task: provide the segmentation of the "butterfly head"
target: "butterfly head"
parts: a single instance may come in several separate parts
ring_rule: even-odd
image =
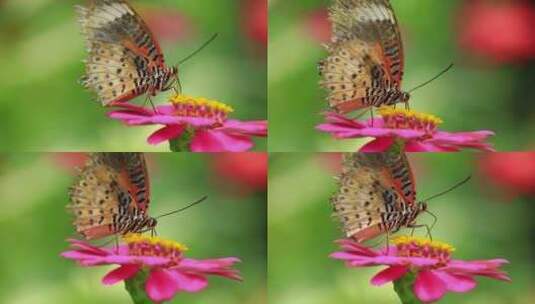
[[[178,87],[180,87],[180,82],[178,76],[178,67],[176,66],[172,66],[174,67],[169,68],[167,72],[167,78],[164,85],[162,89],[162,91],[166,91],[172,89],[170,88],[175,88],[175,80],[178,84]]]
[[[419,202],[418,203],[418,209],[421,211],[419,212],[423,212],[427,211],[428,206],[427,202],[423,201]]]
[[[407,103],[410,99],[410,93],[406,92],[401,92],[400,98],[400,102]]]
[[[151,230],[152,230],[156,227],[157,223],[157,220],[155,218],[149,217],[146,220],[145,225],[146,229]]]

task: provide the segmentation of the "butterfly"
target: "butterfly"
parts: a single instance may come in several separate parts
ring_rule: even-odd
[[[404,227],[412,228],[419,227],[415,222],[418,215],[427,210],[427,202],[416,202],[416,194],[414,178],[406,154],[397,152],[392,151],[381,153],[348,153],[344,155],[342,174],[338,175],[339,190],[330,198],[334,213],[340,220],[347,237],[353,238],[360,243],[384,233],[390,234]]]
[[[157,219],[150,217],[147,213],[150,201],[150,188],[145,159],[143,153],[92,153],[69,192],[70,202],[68,207],[75,216],[74,223],[77,232],[86,239],[91,240],[119,234],[123,235],[129,232],[142,232],[154,229],[157,223]]]
[[[86,75],[80,80],[84,86],[95,93],[102,104],[106,106],[128,101],[140,95],[145,94],[149,97],[154,96],[161,91],[167,91],[173,87],[173,80],[178,81],[178,68],[166,66],[161,48],[146,24],[137,12],[124,0],[90,0],[88,6],[76,6],[83,34],[85,37],[89,55],[86,61]]]
[[[401,102],[407,103],[410,98],[410,94],[401,90],[401,83],[404,71],[403,45],[396,17],[388,0],[334,0],[329,15],[333,28],[333,35],[331,43],[325,46],[329,54],[327,58],[319,62],[318,67],[322,79],[319,84],[328,91],[328,102],[331,108],[342,114],[373,106],[391,105]]]

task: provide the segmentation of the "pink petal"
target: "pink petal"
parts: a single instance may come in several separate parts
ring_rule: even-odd
[[[317,125],[315,128],[316,130],[328,133],[330,133],[336,136],[339,134],[342,134],[352,132],[356,130],[360,130],[362,128],[356,128],[352,126],[343,125],[343,124],[324,123],[324,124]]]
[[[447,270],[454,270],[470,272],[476,272],[491,269],[495,269],[495,270],[505,264],[510,262],[505,259],[493,259],[489,260],[474,260],[470,261],[462,260],[451,260],[446,267]]]
[[[380,137],[368,143],[362,147],[359,151],[359,152],[370,153],[379,152],[383,152],[387,150],[394,142],[394,138],[392,137]]]
[[[150,110],[149,110],[144,107],[140,106],[128,102],[124,102],[120,103],[111,104],[114,108],[118,108],[122,111],[128,111],[142,115],[152,115],[154,111]]]
[[[446,288],[446,284],[431,271],[425,270],[421,270],[417,275],[414,285],[413,290],[416,295],[421,301],[426,302],[431,302],[436,301],[443,297],[447,290]]]
[[[409,269],[405,266],[392,266],[383,270],[377,274],[371,279],[371,283],[374,285],[379,286],[390,282],[398,279],[405,275],[408,271]]]
[[[233,264],[240,262],[240,259],[233,257],[228,258],[210,259],[199,260],[191,259],[184,258],[180,263],[178,268],[190,271],[208,272],[221,269],[221,268],[233,266]]]
[[[213,130],[198,130],[191,142],[191,152],[241,152],[249,150],[253,147],[253,143],[248,136],[227,134],[225,132]]]
[[[357,253],[360,255],[369,256],[375,256],[379,255],[379,253],[351,239],[340,239],[342,240],[337,240],[336,243],[340,245],[343,249],[345,251],[349,251]]]
[[[112,111],[107,114],[109,118],[120,120],[126,123],[128,123],[128,121],[142,118],[147,117],[142,114],[129,111]]]
[[[223,130],[228,133],[236,133],[246,135],[256,136],[260,136],[264,137],[267,136],[267,121],[247,121],[231,120],[227,120],[222,128],[217,129],[219,130]]]
[[[189,292],[197,292],[207,287],[208,283],[207,279],[201,275],[189,274],[178,271],[173,271],[173,276],[176,283],[178,287],[178,290],[183,290]]]
[[[74,239],[69,239],[68,241],[70,242],[72,247],[76,247],[88,252],[92,253],[96,255],[104,255],[109,253],[109,252],[106,248],[102,248],[96,247],[89,243],[80,240]]]
[[[328,113],[323,113],[328,124],[337,125],[343,125],[354,128],[363,128],[367,126],[366,124],[359,121],[355,119],[351,119],[337,113],[333,112],[326,112]],[[382,124],[382,120],[381,118],[381,122]]]
[[[182,125],[171,125],[162,128],[158,130],[151,135],[149,137],[147,140],[149,144],[155,145],[178,137],[182,134],[186,126]]]
[[[128,265],[124,265],[117,268],[113,270],[107,274],[105,276],[102,280],[102,283],[106,285],[111,285],[116,283],[130,278],[133,276],[140,270],[141,266],[136,264],[132,264]]]
[[[474,279],[468,276],[462,275],[458,275],[450,274],[444,271],[435,271],[434,274],[442,280],[446,284],[446,288],[451,291],[456,292],[467,292],[471,290],[476,287],[477,283]]]
[[[175,294],[178,290],[178,287],[172,273],[166,270],[154,269],[150,273],[146,283],[145,288],[147,294],[152,300],[156,302],[160,302],[172,299]]]
[[[439,145],[429,142],[411,141],[407,141],[405,147],[405,151],[408,152],[454,152],[459,150],[456,148],[450,148],[442,147]]]

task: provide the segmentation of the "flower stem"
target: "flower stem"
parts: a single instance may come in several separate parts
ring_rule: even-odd
[[[413,272],[409,272],[398,280],[394,281],[394,289],[398,295],[400,299],[402,304],[422,304],[422,302],[418,300],[413,291],[413,287],[416,276]]]
[[[146,293],[144,288],[148,275],[147,271],[141,269],[134,277],[129,279],[125,281],[125,288],[129,293],[132,299],[134,304],[154,304],[148,297]]]
[[[169,142],[170,146],[170,150],[173,152],[190,152],[190,143],[192,139],[194,134],[194,130],[189,128],[186,128],[180,137],[178,138],[171,139]]]

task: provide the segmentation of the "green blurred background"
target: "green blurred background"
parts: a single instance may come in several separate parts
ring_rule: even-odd
[[[4,151],[168,151],[168,145],[150,146],[145,139],[155,130],[156,126],[128,128],[106,117],[107,111],[94,101],[93,95],[76,82],[84,72],[82,60],[86,57],[85,44],[76,20],[74,6],[86,1],[28,0],[1,0],[0,6],[0,125]],[[247,19],[254,6],[246,5],[251,0],[160,0],[156,1],[140,0],[131,2],[146,19],[160,40],[167,63],[172,65],[188,55],[216,32],[220,35],[211,45],[178,68],[184,94],[217,99],[232,106],[235,110],[232,117],[245,120],[262,120],[267,118],[266,73],[265,44],[249,28],[252,21]],[[156,104],[165,102],[172,91],[160,93],[155,100]],[[262,151],[266,150],[266,139],[259,139],[255,150]],[[133,102],[141,105],[144,100],[141,96]]]
[[[157,229],[159,236],[181,242],[190,248],[185,255],[197,259],[234,256],[243,260],[235,266],[242,274],[245,281],[239,282],[217,277],[209,277],[209,286],[203,291],[196,294],[179,293],[171,303],[266,303],[266,176],[265,155],[253,153],[231,155],[232,159],[249,160],[249,167],[235,167],[233,171],[240,173],[228,176],[230,168],[222,164],[229,155],[152,153],[147,155],[152,190],[150,212],[153,216],[177,209],[205,195],[209,198],[204,202],[180,214],[160,219]],[[67,190],[75,178],[74,166],[83,164],[82,154],[19,153],[15,154],[0,154],[0,189],[3,205],[0,215],[0,238],[2,242],[0,253],[0,303],[127,303],[131,301],[122,283],[111,286],[103,286],[100,282],[103,276],[115,267],[109,266],[82,268],[72,261],[59,257],[60,253],[68,248],[67,239],[74,236],[71,218],[65,208],[68,201]],[[243,183],[240,174],[257,181],[248,185]],[[103,244],[106,240],[99,240],[94,244]]]
[[[487,64],[477,55],[470,55],[458,42],[459,35],[465,28],[458,25],[479,16],[480,8],[470,12],[467,16],[461,17],[462,6],[477,2],[489,4],[518,3],[535,3],[535,1],[450,0],[446,1],[392,0],[391,2],[399,21],[405,46],[405,75],[402,87],[408,90],[430,79],[453,62],[456,66],[440,79],[413,93],[411,100],[411,109],[437,115],[444,120],[443,129],[449,131],[467,131],[489,129],[497,133],[491,140],[498,151],[510,151],[527,150],[534,145],[532,134],[535,130],[535,95],[532,88],[535,78],[535,45],[531,44],[531,59],[515,63],[503,62]],[[326,20],[326,8],[331,4],[330,0],[305,0],[297,1],[269,0],[270,30],[268,56],[268,78],[270,133],[270,151],[286,152],[295,151],[323,151],[327,152],[346,151],[356,151],[366,140],[361,139],[336,141],[327,134],[313,130],[316,125],[324,120],[318,113],[327,109],[326,92],[317,85],[320,79],[316,67],[319,60],[328,55],[321,46],[330,36],[329,26]],[[483,20],[477,25],[482,31],[499,28],[495,36],[514,41],[518,36],[514,32],[522,21],[512,13],[499,20]],[[525,30],[526,40],[535,36],[535,24]],[[497,21],[492,26],[489,21]],[[494,33],[486,33],[489,37]]]
[[[373,287],[369,282],[373,275],[385,267],[346,268],[343,262],[329,258],[329,254],[338,250],[333,241],[344,237],[331,213],[329,198],[336,189],[334,177],[341,155],[325,153],[273,153],[270,158],[268,228],[269,255],[268,273],[269,279],[268,283],[270,302],[280,304],[300,304],[361,303],[388,304],[400,302],[390,284],[380,287]],[[440,303],[456,303],[515,304],[534,303],[535,297],[532,288],[535,282],[534,271],[533,215],[535,211],[533,203],[534,192],[529,196],[512,196],[494,193],[500,187],[490,184],[481,174],[479,154],[462,153],[454,154],[410,154],[411,164],[416,176],[417,196],[420,200],[443,191],[473,173],[473,180],[456,190],[429,202],[429,210],[439,218],[432,232],[433,238],[452,244],[456,249],[453,257],[463,259],[487,259],[502,257],[511,262],[503,268],[511,275],[512,284],[480,277],[476,278],[478,285],[473,291],[463,294],[448,293]],[[532,153],[530,163],[518,164],[517,172],[528,166],[532,173],[535,157]],[[417,222],[431,224],[433,219],[428,215],[420,215]],[[425,229],[416,230],[416,235],[425,236]],[[534,174],[530,173],[532,190],[535,182]],[[381,238],[376,238],[370,244],[381,244]],[[497,175],[505,176],[504,172],[495,171]],[[398,233],[411,233],[405,229]]]

